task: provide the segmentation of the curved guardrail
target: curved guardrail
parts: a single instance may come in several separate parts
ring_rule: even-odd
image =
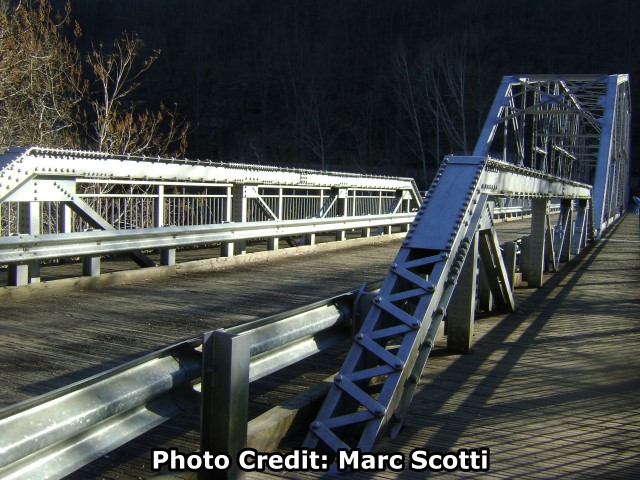
[[[294,310],[227,329],[208,332],[199,337],[179,342],[104,373],[0,411],[0,479],[43,478],[61,478],[141,434],[190,408],[197,408],[199,404],[215,406],[215,411],[203,411],[203,431],[209,431],[214,417],[224,419],[225,409],[219,398],[233,394],[233,409],[248,410],[247,400],[233,392],[239,385],[230,385],[225,390],[218,380],[214,389],[211,383],[214,358],[224,354],[211,348],[216,340],[243,337],[246,348],[239,353],[247,361],[248,371],[240,387],[307,357],[351,336],[351,322],[360,297],[365,291],[361,288]],[[217,380],[224,377],[224,365],[231,369],[234,362],[226,356],[215,361]],[[219,444],[229,439],[219,428],[211,450],[223,451],[225,446]],[[373,284],[368,291],[377,288]]]

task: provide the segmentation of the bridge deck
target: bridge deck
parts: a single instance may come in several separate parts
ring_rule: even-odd
[[[468,356],[448,355],[436,350],[423,375],[424,384],[416,395],[406,427],[396,440],[382,439],[378,450],[408,452],[416,447],[440,451],[484,447],[491,448],[491,475],[495,478],[572,476],[576,478],[632,478],[640,465],[636,452],[640,449],[639,315],[640,309],[640,237],[637,216],[630,215],[579,262],[555,275],[539,290],[517,289],[519,308],[516,314],[480,319],[476,324],[475,352]],[[0,316],[0,360],[5,367],[0,372],[0,406],[6,406],[109,368],[180,338],[299,306],[383,276],[399,245],[392,243],[350,250],[344,255],[333,252],[244,267],[214,275],[198,274],[156,282],[111,287],[91,294],[79,293],[51,297],[44,301],[19,301],[5,298]],[[197,447],[197,422],[193,416],[169,424],[76,473],[72,478],[149,478],[149,447],[173,447],[189,452]],[[303,388],[315,376],[289,371],[251,391],[256,413],[279,397]],[[351,478],[424,478],[424,472],[350,473]],[[527,229],[515,222],[499,225],[501,241]],[[312,478],[315,474],[284,472],[282,478]],[[251,478],[265,478],[266,474],[252,474]]]
[[[628,214],[605,238],[576,263],[552,277],[539,290],[517,289],[518,311],[513,314],[477,320],[474,351],[466,356],[435,352],[422,375],[423,384],[414,399],[406,426],[397,439],[384,438],[375,448],[380,452],[403,452],[407,459],[413,448],[441,452],[484,447],[490,448],[490,472],[475,474],[484,478],[636,478],[640,469],[640,276],[640,217]],[[351,472],[345,478],[422,479],[426,472]],[[318,478],[315,474],[285,473],[282,478]],[[459,471],[439,474],[451,478],[473,475]]]

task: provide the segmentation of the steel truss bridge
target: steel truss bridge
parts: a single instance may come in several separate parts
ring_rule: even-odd
[[[336,326],[351,321],[354,338],[341,370],[336,374],[302,445],[335,454],[339,449],[370,451],[383,431],[398,432],[439,331],[446,322],[448,349],[464,353],[470,349],[479,287],[486,285],[498,310],[514,311],[513,287],[516,269],[531,286],[541,286],[544,272],[553,271],[579,253],[619,218],[628,203],[630,98],[628,75],[504,76],[472,155],[446,157],[423,199],[412,180],[185,160],[140,158],[44,148],[11,149],[0,157],[0,216],[3,236],[0,240],[0,264],[8,265],[10,286],[19,286],[38,281],[40,263],[68,257],[82,257],[84,275],[99,275],[101,255],[126,252],[140,267],[153,267],[148,250],[161,249],[161,265],[175,264],[177,248],[219,242],[222,256],[243,253],[248,239],[267,238],[269,249],[277,249],[281,237],[291,245],[312,244],[317,233],[330,232],[342,241],[346,231],[359,230],[363,236],[389,231],[396,224],[406,235],[387,276],[376,290],[366,289],[241,327],[205,333],[202,338],[177,344],[102,376],[0,412],[0,427],[9,432],[0,442],[0,474],[22,475],[30,469],[36,458],[60,457],[51,475],[63,475],[138,432],[161,422],[143,407],[149,402],[168,401],[175,384],[202,382],[202,449],[234,453],[247,445],[246,399],[248,382],[323,349],[339,336]],[[531,235],[501,248],[493,223],[496,208],[515,202],[526,206],[531,215]],[[105,388],[114,393],[111,405],[93,409]],[[127,394],[131,381],[150,387],[133,400]],[[97,445],[96,435],[106,424],[111,430],[110,438]],[[70,418],[51,413],[62,401]],[[156,389],[157,378],[173,378],[171,385]],[[557,221],[552,223],[549,213],[552,201],[559,211]],[[235,478],[241,473],[232,469],[220,475]]]

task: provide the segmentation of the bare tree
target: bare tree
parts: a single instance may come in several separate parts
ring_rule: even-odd
[[[340,127],[336,119],[333,114],[331,102],[326,97],[319,88],[312,84],[306,90],[305,94],[299,97],[300,103],[298,107],[299,116],[298,121],[294,124],[298,140],[307,148],[308,148],[319,161],[321,169],[325,171],[327,164],[327,155],[332,146],[340,133]]]
[[[173,148],[177,155],[183,155],[187,144],[188,123],[179,121],[176,108],[169,110],[162,103],[157,111],[144,110],[140,112],[129,98],[140,85],[140,78],[155,62],[160,54],[160,50],[154,50],[148,58],[139,63],[139,57],[144,44],[137,35],[124,33],[121,39],[114,41],[112,52],[105,52],[102,44],[92,50],[86,59],[95,77],[99,90],[95,99],[90,102],[95,118],[92,130],[98,150],[116,153],[144,154],[149,153],[160,155],[166,154]]]
[[[422,168],[423,183],[427,184],[427,167],[428,161],[424,138],[425,125],[426,121],[419,96],[420,92],[416,82],[416,76],[413,68],[410,63],[405,45],[401,43],[395,51],[394,60],[394,86],[396,94],[402,108],[407,115],[409,123],[408,133],[404,134],[399,132],[399,136],[403,139],[411,151],[418,159]]]
[[[467,35],[459,35],[428,47],[423,52],[420,62],[421,85],[422,89],[421,101],[424,108],[428,113],[435,126],[436,132],[436,158],[439,163],[441,156],[441,138],[443,134],[450,149],[459,153],[468,153],[468,125],[470,113],[467,102],[471,93],[468,87],[470,64],[475,60],[471,41]]]
[[[82,62],[75,46],[62,36],[62,28],[69,23],[69,3],[63,14],[53,12],[49,0],[42,0],[38,2],[19,2],[16,6],[7,1],[1,1],[0,10],[0,146],[44,144],[54,146],[69,146],[77,143],[78,139],[80,105],[86,92],[86,84],[82,78]],[[76,23],[75,34],[80,35],[80,29]]]

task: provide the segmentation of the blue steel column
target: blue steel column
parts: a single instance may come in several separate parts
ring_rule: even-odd
[[[605,102],[602,123],[602,127],[597,162],[593,186],[594,227],[596,231],[596,237],[599,238],[603,229],[606,228],[608,218],[605,218],[607,203],[607,198],[610,194],[611,184],[610,174],[613,167],[614,159],[612,159],[614,152],[614,144],[613,139],[616,103],[618,88],[618,75],[609,75],[607,83],[607,92],[606,97],[602,100]]]
[[[533,199],[532,204],[531,235],[529,242],[529,255],[528,282],[530,286],[539,287],[542,285],[545,262],[545,251],[546,229],[549,199]]]

